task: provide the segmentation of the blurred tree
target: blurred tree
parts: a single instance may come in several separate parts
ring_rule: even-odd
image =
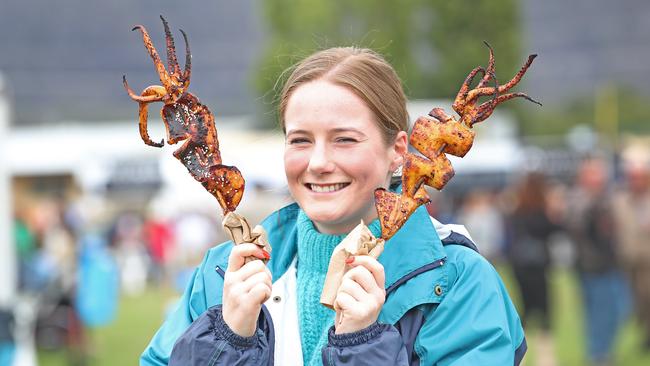
[[[575,96],[558,107],[526,108],[519,104],[516,109],[517,119],[522,122],[520,130],[523,134],[535,136],[546,135],[562,135],[578,124],[589,125],[606,139],[617,139],[621,133],[644,134],[650,134],[650,104],[648,104],[648,96],[632,88],[619,85],[607,85],[591,94]]]
[[[282,83],[280,76],[288,67],[316,50],[334,46],[353,45],[372,48],[383,54],[394,67],[404,82],[408,98],[453,98],[469,71],[478,65],[487,65],[488,51],[481,41],[486,40],[494,47],[496,58],[496,70],[499,80],[504,81],[513,75],[526,58],[520,47],[519,2],[515,0],[478,1],[474,0],[297,0],[268,0],[263,3],[269,30],[268,44],[255,77],[255,86],[270,110],[275,110],[276,102]],[[268,114],[267,123],[274,123],[276,119],[275,112]]]

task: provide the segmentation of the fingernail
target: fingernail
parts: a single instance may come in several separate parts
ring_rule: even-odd
[[[346,259],[345,263],[349,265],[350,264],[354,262],[355,257],[354,256],[350,256]]]
[[[263,257],[268,260],[271,256],[270,257],[270,253],[266,252],[268,251],[261,249],[263,250],[260,250]]]

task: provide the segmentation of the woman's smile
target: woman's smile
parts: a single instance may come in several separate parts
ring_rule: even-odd
[[[304,185],[310,190],[315,193],[335,193],[340,191],[346,188],[351,183],[332,183],[326,184],[308,183]]]

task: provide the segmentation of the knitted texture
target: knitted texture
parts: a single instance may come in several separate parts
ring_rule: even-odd
[[[320,304],[320,298],[330,259],[334,249],[346,235],[330,235],[319,233],[307,215],[301,210],[297,218],[298,244],[297,280],[298,312],[304,366],[322,366],[321,349],[327,344],[328,334],[328,329],[334,324],[335,312]],[[375,236],[380,236],[380,225],[378,220],[374,220],[368,227]]]

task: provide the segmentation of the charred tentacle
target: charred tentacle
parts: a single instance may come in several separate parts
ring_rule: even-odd
[[[489,59],[488,66],[483,78],[479,83],[477,86],[478,89],[487,85],[491,78],[495,78],[496,80],[495,69],[495,61],[493,49],[487,41],[484,41],[484,43],[488,48],[490,52],[489,53]]]
[[[179,29],[184,39],[186,50],[186,55],[185,66],[183,74],[181,79],[183,84],[183,92],[189,87],[191,72],[191,53],[188,39],[186,33],[181,29]]]
[[[497,104],[517,97],[521,97],[529,101],[539,105],[542,106],[542,104],[536,100],[530,97],[526,94],[524,93],[519,92],[515,93],[510,93],[502,95],[500,95],[497,99]]]
[[[178,77],[180,74],[180,68],[178,64],[173,37],[168,24],[164,17],[161,14],[160,18],[162,21],[164,28],[166,42],[166,46],[168,66],[168,70],[174,77]]]
[[[456,112],[460,114],[470,89],[471,84],[478,73],[485,75],[485,69],[480,66],[475,68],[470,72],[461,86],[460,90],[457,94],[452,107]]]
[[[129,96],[134,100],[140,102],[153,102],[162,101],[163,97],[162,96],[152,95],[144,97],[145,96],[138,95],[130,88],[126,80],[126,78],[124,74],[123,77],[123,84]]]
[[[534,60],[538,56],[535,54],[529,55],[526,62],[515,76],[509,81],[505,84],[498,87],[499,94],[505,93],[520,82],[521,79]],[[472,100],[481,96],[494,95],[494,88],[483,87],[481,88],[477,88],[473,90],[468,93],[468,100]]]
[[[491,79],[493,79],[495,84],[493,98],[490,100],[481,104],[477,109],[476,115],[468,122],[470,127],[477,123],[481,122],[488,118],[493,112],[497,105],[500,103],[499,98],[499,88],[498,81],[493,72]]]
[[[141,31],[143,38],[144,45],[153,61],[161,82],[166,90],[170,90],[172,85],[169,74],[167,72],[157,52],[145,27],[141,25],[136,25],[131,31],[139,30]]]
[[[164,144],[164,138],[158,143],[152,141],[149,136],[147,127],[148,123],[148,104],[151,102],[139,102],[139,128],[140,134],[142,139],[147,145],[155,147],[162,147]],[[166,92],[163,87],[159,86],[149,86],[143,91],[142,96],[147,97],[153,97],[157,100],[161,100],[164,96]]]

